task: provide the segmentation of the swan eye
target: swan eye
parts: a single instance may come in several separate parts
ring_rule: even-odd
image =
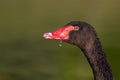
[[[77,31],[79,30],[79,27],[78,26],[74,26],[74,30]]]

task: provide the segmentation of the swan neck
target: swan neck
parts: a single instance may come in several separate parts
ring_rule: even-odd
[[[92,45],[91,47],[87,48],[81,48],[81,49],[86,57],[92,69],[94,76],[94,80],[114,80],[113,77],[112,72],[109,65],[108,61],[104,52],[101,44],[98,38],[96,41],[95,39],[95,41]]]

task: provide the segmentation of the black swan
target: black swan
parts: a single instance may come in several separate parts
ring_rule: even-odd
[[[71,44],[75,45],[80,48],[83,52],[89,63],[92,69],[94,76],[94,80],[114,80],[113,75],[108,62],[105,54],[100,41],[96,33],[96,32],[93,27],[89,24],[85,22],[77,21],[73,21],[69,23],[63,27],[59,29],[52,32],[48,32],[43,35],[44,38],[47,39],[55,39],[60,41],[64,41]]]

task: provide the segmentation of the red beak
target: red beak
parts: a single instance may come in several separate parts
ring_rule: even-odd
[[[66,26],[65,26],[59,29],[52,32],[50,32],[44,33],[43,37],[47,39],[51,39],[62,40],[68,40],[69,38],[69,32],[75,29],[74,28],[74,27],[70,25]]]

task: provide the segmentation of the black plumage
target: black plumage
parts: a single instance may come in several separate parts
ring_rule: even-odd
[[[52,32],[45,33],[43,36],[44,37],[47,39],[54,39],[58,40],[62,41],[61,40],[71,44],[75,45],[80,48],[83,52],[89,63],[92,69],[94,76],[94,80],[114,80],[112,72],[106,56],[103,49],[100,41],[94,28],[89,24],[85,22],[77,21],[73,21],[67,24],[62,28],[59,29]]]
[[[73,21],[69,23],[65,26],[70,25],[71,25],[79,27],[79,30],[78,31],[74,31],[74,30],[69,33],[69,38],[68,40],[64,40],[67,42],[71,44],[73,44],[77,46],[82,50],[90,65],[92,69],[94,75],[94,79],[97,80],[113,80],[113,77],[112,72],[110,68],[109,64],[103,49],[100,41],[96,33],[96,32],[93,27],[89,24],[84,22],[77,21]]]

